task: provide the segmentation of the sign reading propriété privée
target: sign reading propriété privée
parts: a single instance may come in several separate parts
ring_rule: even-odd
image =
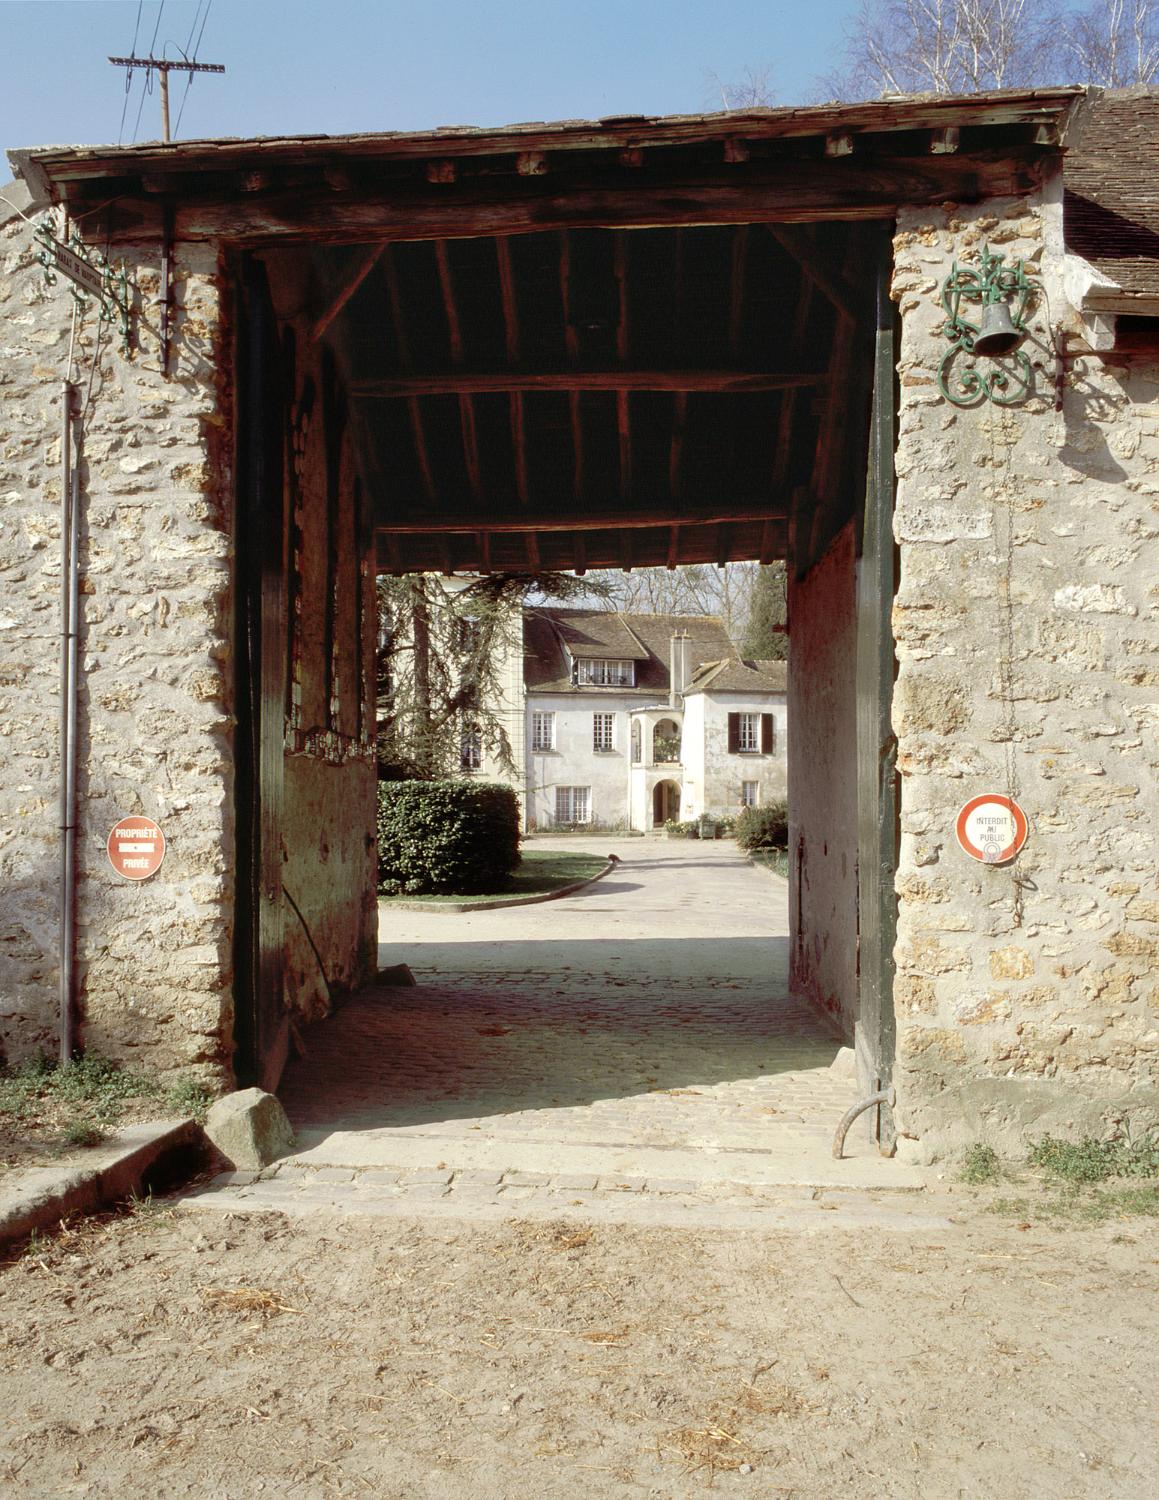
[[[972,798],[961,808],[956,819],[955,830],[959,845],[971,858],[987,864],[1002,864],[1015,857],[1026,842],[1029,823],[1021,807],[1011,798],[999,793],[985,793]]]
[[[166,852],[165,838],[159,826],[151,820],[140,816],[123,818],[113,828],[108,836],[107,851],[110,862],[118,875],[130,880],[144,880],[155,874],[160,867]]]

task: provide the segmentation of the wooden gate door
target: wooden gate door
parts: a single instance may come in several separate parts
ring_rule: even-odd
[[[275,315],[263,265],[247,256],[238,289],[236,562],[236,877],[234,946],[235,1068],[239,1085],[274,1086],[282,1065],[286,1021],[283,1003],[283,927],[281,832],[284,749],[285,595],[285,537],[281,364]]]
[[[894,948],[897,920],[895,881],[898,853],[899,790],[891,712],[895,667],[892,608],[897,579],[893,529],[896,422],[896,314],[889,296],[892,245],[886,238],[879,258],[873,385],[862,548],[857,605],[858,886],[860,941],[860,1011],[858,1041],[863,1067],[867,1064],[873,1091],[889,1088],[892,1078],[896,1033],[893,1004]],[[896,1141],[892,1110],[880,1107],[875,1114],[880,1150],[891,1154]]]

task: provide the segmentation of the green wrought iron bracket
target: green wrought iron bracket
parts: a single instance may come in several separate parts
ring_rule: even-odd
[[[101,253],[85,243],[74,230],[67,245],[56,239],[50,223],[42,222],[36,230],[35,237],[41,243],[37,258],[43,269],[45,283],[54,287],[62,274],[67,280],[70,292],[81,311],[86,311],[91,300],[96,302],[100,322],[106,324],[117,323],[123,351],[127,356],[131,351],[131,322],[128,274],[123,264],[115,268]]]
[[[940,391],[951,403],[965,408],[988,400],[1003,406],[1015,405],[1027,397],[1033,384],[1033,369],[1028,355],[1017,346],[999,355],[974,348],[987,323],[988,311],[1002,307],[1009,315],[1009,326],[1015,336],[1027,334],[1027,316],[1042,289],[1041,283],[1027,274],[1025,263],[1019,259],[1007,266],[1003,255],[982,247],[979,264],[959,265],[956,260],[942,287],[941,300],[947,316],[943,332],[951,346],[940,360],[937,379]],[[987,360],[986,368],[965,360]]]

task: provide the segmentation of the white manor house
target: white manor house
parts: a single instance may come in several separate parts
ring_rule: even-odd
[[[515,785],[521,795],[527,830],[582,826],[650,831],[674,821],[724,817],[787,795],[786,662],[742,660],[718,617],[645,614],[547,606],[526,608],[522,613],[521,652],[515,647],[505,674],[503,712],[514,753],[515,775],[503,769],[469,732],[463,736],[462,771]]]

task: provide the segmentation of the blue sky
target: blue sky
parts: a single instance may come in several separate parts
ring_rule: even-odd
[[[199,55],[202,61],[226,63],[227,75],[196,78],[184,108],[180,137],[417,129],[443,124],[494,124],[626,113],[672,113],[720,107],[710,74],[732,81],[748,68],[767,69],[779,103],[801,102],[816,96],[817,78],[833,66],[844,23],[856,0],[491,0],[224,0],[212,0]],[[125,77],[105,57],[131,52],[138,13],[137,0],[0,0],[0,147],[117,142],[121,129]],[[173,58],[187,47],[199,0],[166,0],[155,46]],[[158,18],[159,0],[143,0],[136,51],[147,52]],[[142,140],[159,136],[159,106],[155,95],[145,100],[136,135]],[[124,119],[123,140],[132,141],[143,87],[138,74]],[[175,121],[186,86],[174,74],[172,112]]]

